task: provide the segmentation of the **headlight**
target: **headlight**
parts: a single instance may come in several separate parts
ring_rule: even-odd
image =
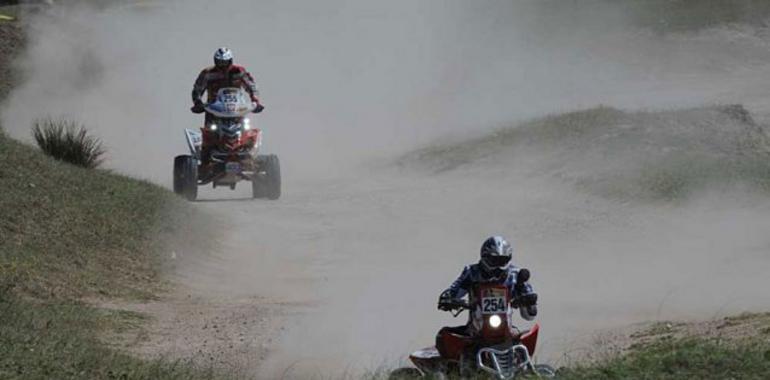
[[[491,315],[488,321],[490,326],[493,328],[497,328],[502,324],[502,320],[500,316],[498,315]]]
[[[212,131],[216,131],[217,129],[217,125],[215,124],[211,124],[210,126],[210,130]]]
[[[243,121],[243,126],[244,130],[249,130],[250,128],[250,120],[247,118],[246,117]]]

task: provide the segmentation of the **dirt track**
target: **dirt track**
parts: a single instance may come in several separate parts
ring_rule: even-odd
[[[725,201],[722,195],[708,196],[680,208],[619,205],[589,196],[571,194],[549,179],[530,178],[526,183],[509,176],[497,180],[494,171],[477,177],[469,171],[450,176],[418,178],[402,172],[397,182],[387,175],[342,180],[329,184],[312,184],[291,188],[282,202],[207,204],[203,206],[235,216],[236,226],[231,242],[236,248],[218,260],[208,283],[228,289],[307,304],[297,316],[288,319],[284,335],[261,370],[273,376],[291,366],[294,375],[368,369],[397,362],[408,351],[430,343],[435,330],[445,323],[459,323],[434,309],[436,294],[453,279],[463,265],[474,261],[478,243],[492,231],[501,231],[511,237],[517,246],[516,262],[533,269],[533,281],[542,296],[543,359],[562,360],[562,354],[587,349],[595,331],[652,319],[701,318],[770,306],[762,285],[770,263],[759,253],[770,244],[763,236],[770,210],[762,199]],[[722,285],[719,278],[731,278]]]

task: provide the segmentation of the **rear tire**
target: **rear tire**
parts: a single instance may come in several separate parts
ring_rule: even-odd
[[[264,183],[263,185],[264,180],[257,174],[256,173],[254,177],[252,180],[252,196],[254,199],[261,198],[265,197]]]
[[[271,200],[279,199],[281,194],[281,175],[279,158],[275,155],[262,155],[257,158],[258,171],[252,180],[252,194],[253,198],[267,198]]]
[[[189,155],[182,155],[175,157],[174,162],[173,188],[175,193],[183,196],[190,201],[194,201],[197,197],[198,166],[195,158]]]

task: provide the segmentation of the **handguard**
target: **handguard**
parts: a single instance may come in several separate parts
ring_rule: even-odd
[[[438,303],[438,309],[442,311],[448,311],[452,310],[452,305],[455,303],[453,298],[449,290],[444,290],[446,291],[442,292],[439,298]]]
[[[519,296],[515,298],[511,301],[511,305],[515,308],[524,307],[528,307],[533,306],[537,304],[538,297],[537,293],[530,293]]]
[[[197,104],[192,107],[191,108],[191,112],[196,114],[200,114],[206,111],[203,105],[201,104]]]

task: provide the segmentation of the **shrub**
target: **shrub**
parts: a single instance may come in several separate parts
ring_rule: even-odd
[[[39,147],[48,155],[56,159],[89,169],[98,167],[103,161],[102,157],[105,153],[101,140],[90,135],[85,127],[73,121],[48,118],[35,121],[33,128],[33,135]]]

